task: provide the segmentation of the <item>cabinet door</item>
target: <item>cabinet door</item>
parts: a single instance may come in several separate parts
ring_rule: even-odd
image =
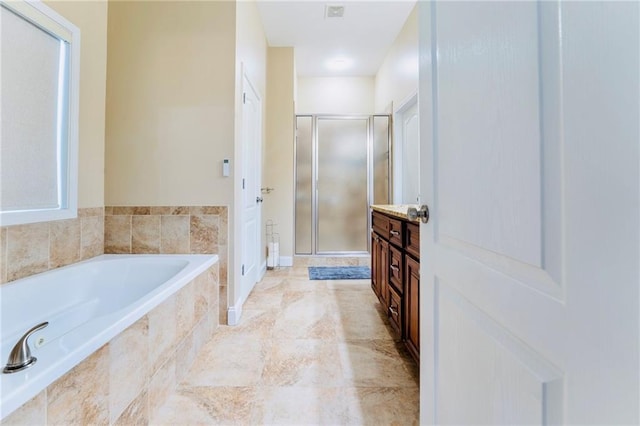
[[[402,337],[402,320],[403,314],[402,299],[401,295],[397,293],[393,287],[389,287],[388,290],[389,300],[387,309],[387,313],[390,323],[390,324],[399,337]]]
[[[419,327],[420,323],[419,314],[419,298],[420,276],[420,263],[409,256],[405,256],[405,273],[406,285],[404,297],[404,312],[405,336],[407,348],[413,357],[419,362],[420,342],[420,336]]]
[[[412,223],[407,223],[405,227],[405,248],[406,252],[412,255],[416,259],[420,260],[420,229],[418,224]]]
[[[403,276],[403,255],[402,251],[396,248],[392,245],[389,245],[389,283],[394,286],[397,292],[401,295],[404,293]]]
[[[380,248],[379,252],[380,268],[379,283],[380,295],[379,297],[382,304],[385,309],[389,306],[389,243],[386,241],[380,238],[379,242],[380,244]]]
[[[371,285],[372,289],[378,298],[380,298],[380,238],[376,233],[372,233],[371,236]]]

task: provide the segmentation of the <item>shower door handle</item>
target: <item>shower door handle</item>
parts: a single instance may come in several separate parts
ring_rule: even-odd
[[[261,203],[263,202],[263,198],[261,197],[256,197],[256,203]]]

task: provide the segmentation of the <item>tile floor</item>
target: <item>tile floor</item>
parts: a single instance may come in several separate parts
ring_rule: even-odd
[[[395,342],[368,280],[328,281],[309,281],[306,266],[270,271],[256,287],[244,306],[241,324],[235,327],[221,326],[212,340],[202,349],[190,371],[155,417],[151,419],[151,424],[290,425],[316,424],[337,425],[418,425],[419,388],[417,368],[401,344]]]

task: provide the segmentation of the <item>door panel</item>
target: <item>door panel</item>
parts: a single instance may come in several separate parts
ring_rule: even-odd
[[[438,64],[438,113],[439,139],[448,141],[439,145],[438,162],[458,167],[442,167],[438,179],[438,207],[441,218],[438,228],[440,238],[498,254],[539,268],[541,264],[541,212],[540,161],[541,143],[539,110],[538,11],[536,3],[526,2],[516,4],[502,3],[491,8],[483,3],[465,3],[438,5],[437,37],[443,54]],[[459,13],[470,14],[478,13],[484,18],[459,25]],[[484,55],[473,52],[470,42],[492,53]],[[503,47],[492,40],[510,40]],[[465,103],[457,101],[464,96]]]
[[[296,159],[295,167],[296,185],[295,189],[296,193],[295,202],[295,254],[312,254],[313,206],[313,151],[312,122],[313,118],[310,116],[296,116]]]
[[[420,22],[430,22],[429,28],[421,27],[420,128],[432,130],[421,134],[421,193],[431,212],[431,221],[421,228],[421,421],[448,424],[638,423],[640,394],[639,367],[639,227],[638,102],[638,65],[638,3],[478,2],[435,2],[420,5]]]
[[[437,304],[441,312],[439,316],[439,351],[442,355],[438,368],[438,396],[442,401],[438,408],[438,423],[443,424],[561,424],[562,394],[562,382],[561,373],[538,354],[522,343],[492,319],[462,297],[444,282],[440,282]],[[465,386],[459,386],[463,381]]]
[[[317,179],[317,253],[349,251],[354,252],[368,252],[369,207],[368,202],[368,119],[342,119],[318,118],[317,123],[318,140],[317,147],[318,154]]]

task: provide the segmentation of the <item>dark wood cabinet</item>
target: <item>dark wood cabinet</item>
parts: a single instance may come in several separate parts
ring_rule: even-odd
[[[372,276],[371,284],[374,292],[384,307],[387,307],[388,303],[388,258],[389,249],[388,242],[383,239],[376,233],[372,233],[372,262],[371,260]]]
[[[419,273],[420,245],[419,227],[417,223],[390,216],[377,211],[372,211],[372,249],[371,254],[372,276],[371,285],[385,312],[392,328],[405,343],[409,352],[418,363],[419,360],[419,285],[420,277]]]
[[[410,256],[407,256],[405,263],[405,275],[406,279],[405,298],[405,309],[404,316],[405,320],[404,327],[404,337],[408,350],[415,359],[419,361],[420,346],[419,319],[419,299],[420,277],[420,263]]]
[[[404,288],[403,277],[404,273],[403,262],[403,252],[399,249],[390,244],[389,249],[389,283],[395,287],[396,291],[400,294],[404,294]]]

